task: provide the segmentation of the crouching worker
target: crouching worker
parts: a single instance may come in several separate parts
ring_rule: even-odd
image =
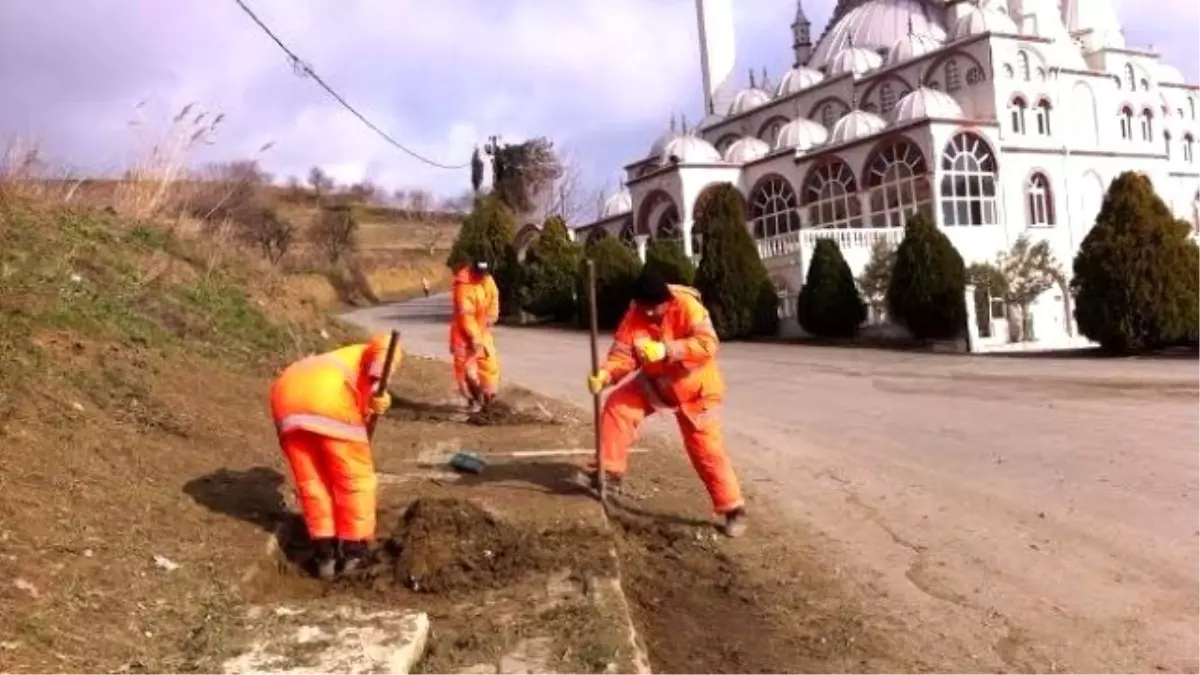
[[[486,261],[476,260],[459,268],[453,278],[453,313],[450,329],[450,345],[456,382],[469,409],[477,410],[489,405],[496,395],[499,386],[500,370],[493,329],[499,318],[499,292]]]
[[[739,483],[725,450],[718,412],[724,396],[725,386],[715,358],[719,342],[708,313],[695,289],[667,284],[654,270],[644,270],[634,286],[633,302],[618,327],[605,364],[587,379],[593,395],[636,372],[635,376],[615,388],[604,401],[601,424],[601,449],[607,481],[618,484],[627,469],[629,450],[645,417],[664,410],[674,412],[688,457],[706,487],[717,514],[724,517],[724,533],[733,538],[745,532],[745,509]],[[594,487],[599,477],[594,465],[587,470]]]
[[[376,386],[382,377],[390,335],[378,335],[365,344],[350,345],[324,354],[307,357],[287,367],[273,384],[270,395],[271,409],[282,449],[290,466],[307,530],[314,545],[318,577],[329,580],[342,571],[351,571],[365,565],[376,526],[377,478],[374,468],[367,425],[372,417],[384,414],[391,406],[390,394],[375,395]],[[398,345],[392,363],[393,373],[402,361]]]

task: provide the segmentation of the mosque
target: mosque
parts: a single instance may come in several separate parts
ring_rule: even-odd
[[[779,291],[784,324],[794,324],[794,306],[816,239],[835,238],[856,276],[862,269],[876,240],[900,241],[907,216],[919,211],[934,219],[969,263],[993,260],[1023,233],[1048,241],[1067,272],[1081,241],[1092,226],[1110,180],[1129,168],[1147,173],[1162,198],[1178,216],[1200,229],[1200,166],[1196,158],[1200,89],[1152,50],[1128,45],[1110,0],[839,0],[828,26],[816,40],[800,0],[791,27],[794,67],[775,82],[752,73],[748,82],[735,82],[732,0],[696,0],[706,109],[693,125],[674,123],[624,170],[624,187],[605,201],[599,218],[573,230],[578,241],[606,232],[644,254],[649,240],[674,239],[695,259],[703,236],[692,223],[697,201],[713,184],[732,183],[744,194],[749,229]],[[1075,334],[1063,289],[1052,289],[1032,306],[1034,338],[1047,342]],[[1007,341],[1003,306],[992,303],[993,326],[980,328],[985,339]]]

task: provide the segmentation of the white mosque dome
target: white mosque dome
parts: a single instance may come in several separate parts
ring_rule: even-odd
[[[1184,84],[1186,81],[1184,76],[1179,69],[1169,64],[1160,62],[1151,66],[1151,70],[1157,83],[1166,84]]]
[[[605,219],[628,213],[632,211],[632,197],[631,193],[627,187],[623,187],[618,192],[608,197],[605,201],[602,208],[601,219]]]
[[[713,145],[699,137],[691,134],[684,134],[670,141],[663,150],[660,159],[660,164],[666,166],[676,161],[681,164],[708,164],[721,163],[722,159],[720,154]]]
[[[764,90],[756,87],[751,87],[738,92],[735,96],[729,108],[728,116],[733,116],[741,114],[770,103],[772,99],[770,94]]]
[[[943,41],[927,34],[913,33],[906,36],[894,44],[888,51],[885,63],[890,66],[916,59],[938,50],[944,45]]]
[[[956,23],[952,32],[952,40],[962,40],[971,37],[988,33],[1004,35],[1019,35],[1020,31],[1014,21],[1004,12],[991,7],[973,6]]]
[[[911,33],[926,35],[938,40],[946,39],[946,31],[943,22],[943,3],[935,3],[924,0],[870,0],[848,12],[820,39],[809,62],[810,67],[826,69],[835,56],[849,48],[861,48],[870,51],[884,51]]]
[[[651,145],[648,155],[650,157],[656,157],[661,156],[663,152],[670,143],[682,135],[677,131],[672,123],[672,127],[659,136]]]
[[[828,72],[830,77],[835,77],[847,74],[851,74],[857,77],[882,67],[883,61],[878,53],[862,48],[847,48],[833,57],[828,64]]]
[[[887,124],[880,116],[861,110],[853,110],[836,122],[830,135],[830,143],[839,144],[875,135],[887,128]]]
[[[789,71],[783,78],[778,88],[777,97],[781,98],[794,94],[818,84],[825,79],[823,73],[817,70],[803,66],[799,66]]]
[[[741,165],[758,160],[770,153],[771,147],[764,141],[754,137],[746,136],[735,141],[727,148],[724,154],[724,160],[729,163]]]
[[[953,97],[942,91],[926,87],[921,87],[903,96],[897,104],[893,112],[893,120],[897,123],[920,119],[961,119],[963,115],[962,108]]]
[[[793,120],[783,126],[778,133],[775,146],[777,150],[792,149],[799,151],[807,151],[825,144],[829,138],[829,132],[824,126],[810,119],[801,117]]]

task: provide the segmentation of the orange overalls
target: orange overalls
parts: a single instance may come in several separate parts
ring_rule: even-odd
[[[291,468],[308,533],[313,540],[335,538],[345,541],[369,541],[374,537],[376,522],[377,478],[374,468],[367,429],[368,405],[383,369],[389,336],[376,336],[369,343],[347,346],[325,354],[307,357],[287,367],[271,386],[270,403],[281,446]],[[393,371],[401,362],[401,351],[397,348],[393,363]]]
[[[454,375],[460,391],[465,398],[472,401],[477,395],[472,389],[477,388],[479,394],[492,397],[497,393],[499,385],[499,365],[492,328],[499,319],[499,291],[491,275],[481,275],[464,266],[453,276],[453,313],[450,330],[450,346],[453,357]]]
[[[614,389],[605,400],[601,420],[602,450],[606,473],[621,476],[627,469],[629,449],[645,416],[668,409],[675,413],[689,459],[709,493],[717,513],[723,514],[744,505],[740,486],[724,448],[721,423],[717,414],[726,390],[715,357],[719,343],[708,312],[701,302],[699,292],[689,287],[671,285],[671,298],[661,322],[656,324],[637,307],[631,307],[621,321],[602,369],[608,373],[610,382],[617,383],[631,372],[638,371],[634,377]],[[641,363],[635,344],[647,339],[663,342],[667,348],[666,359],[653,363]]]

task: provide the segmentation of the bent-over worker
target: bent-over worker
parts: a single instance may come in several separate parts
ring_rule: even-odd
[[[349,345],[321,355],[310,356],[288,366],[271,386],[270,403],[282,450],[291,468],[308,533],[314,545],[318,576],[328,580],[337,575],[340,562],[343,573],[364,565],[376,530],[377,479],[371,452],[367,424],[371,417],[385,414],[392,402],[389,393],[374,394],[383,373],[390,336],[378,335],[365,344]],[[391,365],[394,373],[403,358],[398,345]]]
[[[617,329],[605,364],[587,379],[593,395],[636,371],[636,375],[615,388],[604,402],[601,421],[601,447],[606,479],[618,485],[627,469],[629,450],[645,417],[660,411],[674,411],[689,459],[707,489],[717,514],[724,517],[724,534],[734,538],[745,531],[745,511],[740,486],[725,450],[718,412],[726,389],[715,357],[719,343],[708,312],[695,288],[667,284],[653,269],[644,270],[635,284],[632,302]],[[595,487],[599,477],[594,464],[587,471]]]
[[[476,260],[459,268],[453,278],[453,313],[450,329],[450,346],[453,357],[454,375],[461,394],[466,400],[468,407],[478,409],[491,403],[498,391],[500,375],[498,357],[492,329],[499,320],[499,292],[486,261]]]

